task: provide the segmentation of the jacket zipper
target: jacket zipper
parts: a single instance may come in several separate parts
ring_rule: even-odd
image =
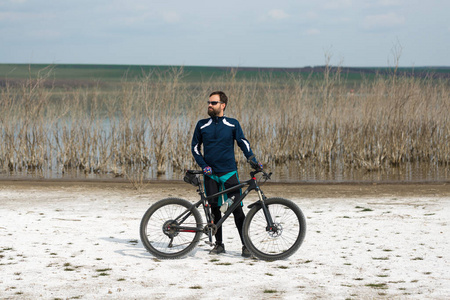
[[[214,136],[216,141],[217,139],[217,132],[218,118],[216,117],[214,124],[215,135]]]

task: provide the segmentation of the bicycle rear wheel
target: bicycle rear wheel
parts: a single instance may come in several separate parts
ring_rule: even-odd
[[[140,229],[140,234],[141,240],[144,246],[150,253],[159,258],[166,259],[174,259],[183,257],[191,251],[198,243],[201,237],[202,221],[201,215],[196,207],[192,207],[193,204],[183,199],[175,198],[166,198],[155,203],[148,209],[141,220]],[[176,226],[181,226],[186,227],[181,229]]]
[[[274,224],[274,228],[269,228],[264,212],[261,205],[254,206],[248,213],[245,219],[243,227],[243,236],[244,242],[248,250],[255,256],[261,259],[270,261],[275,260],[284,259],[295,253],[301,245],[304,239],[306,231],[306,223],[305,218],[300,208],[293,202],[289,200],[281,198],[271,198],[264,201],[265,204],[269,211]]]

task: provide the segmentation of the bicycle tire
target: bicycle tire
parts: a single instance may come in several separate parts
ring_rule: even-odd
[[[192,207],[192,203],[186,200],[178,198],[166,198],[155,203],[147,210],[142,219],[140,225],[140,235],[142,243],[147,250],[157,258],[166,259],[175,259],[183,257],[193,250],[198,243],[202,234],[201,230],[203,226],[201,215],[196,207]],[[178,230],[168,230],[165,224],[174,223],[174,218],[190,210],[191,214],[182,224],[187,226],[194,227],[200,230],[185,232]],[[171,241],[170,235],[172,235],[172,244]]]
[[[251,208],[245,219],[243,227],[243,236],[244,242],[248,250],[256,257],[260,259],[270,261],[284,259],[295,253],[299,248],[303,242],[306,232],[306,221],[303,213],[299,207],[292,201],[282,198],[271,198],[263,201],[269,210],[271,216],[277,230],[275,232],[268,230],[268,225],[261,205],[257,205]]]

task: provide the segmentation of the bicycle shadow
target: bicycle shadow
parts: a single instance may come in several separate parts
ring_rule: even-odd
[[[115,250],[114,252],[119,254],[123,256],[138,258],[153,259],[157,258],[147,251],[140,240],[132,239],[125,239],[110,237],[100,237],[101,240],[113,243],[126,245],[128,247],[125,249]],[[180,259],[186,259],[191,258],[199,259],[197,253],[200,253],[204,251],[210,251],[200,246],[196,246],[189,254]]]

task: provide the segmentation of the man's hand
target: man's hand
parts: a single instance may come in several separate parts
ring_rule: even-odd
[[[257,162],[256,158],[254,157],[256,156],[252,156],[252,158],[251,156],[249,160],[248,158],[248,161],[253,169],[258,170],[256,171],[261,171],[263,170],[263,166],[262,163]]]
[[[208,166],[204,168],[203,171],[204,175],[210,176],[211,174],[212,176],[212,171],[211,167]]]
[[[262,172],[263,168],[263,164],[259,162],[258,164],[259,170],[261,170]]]

